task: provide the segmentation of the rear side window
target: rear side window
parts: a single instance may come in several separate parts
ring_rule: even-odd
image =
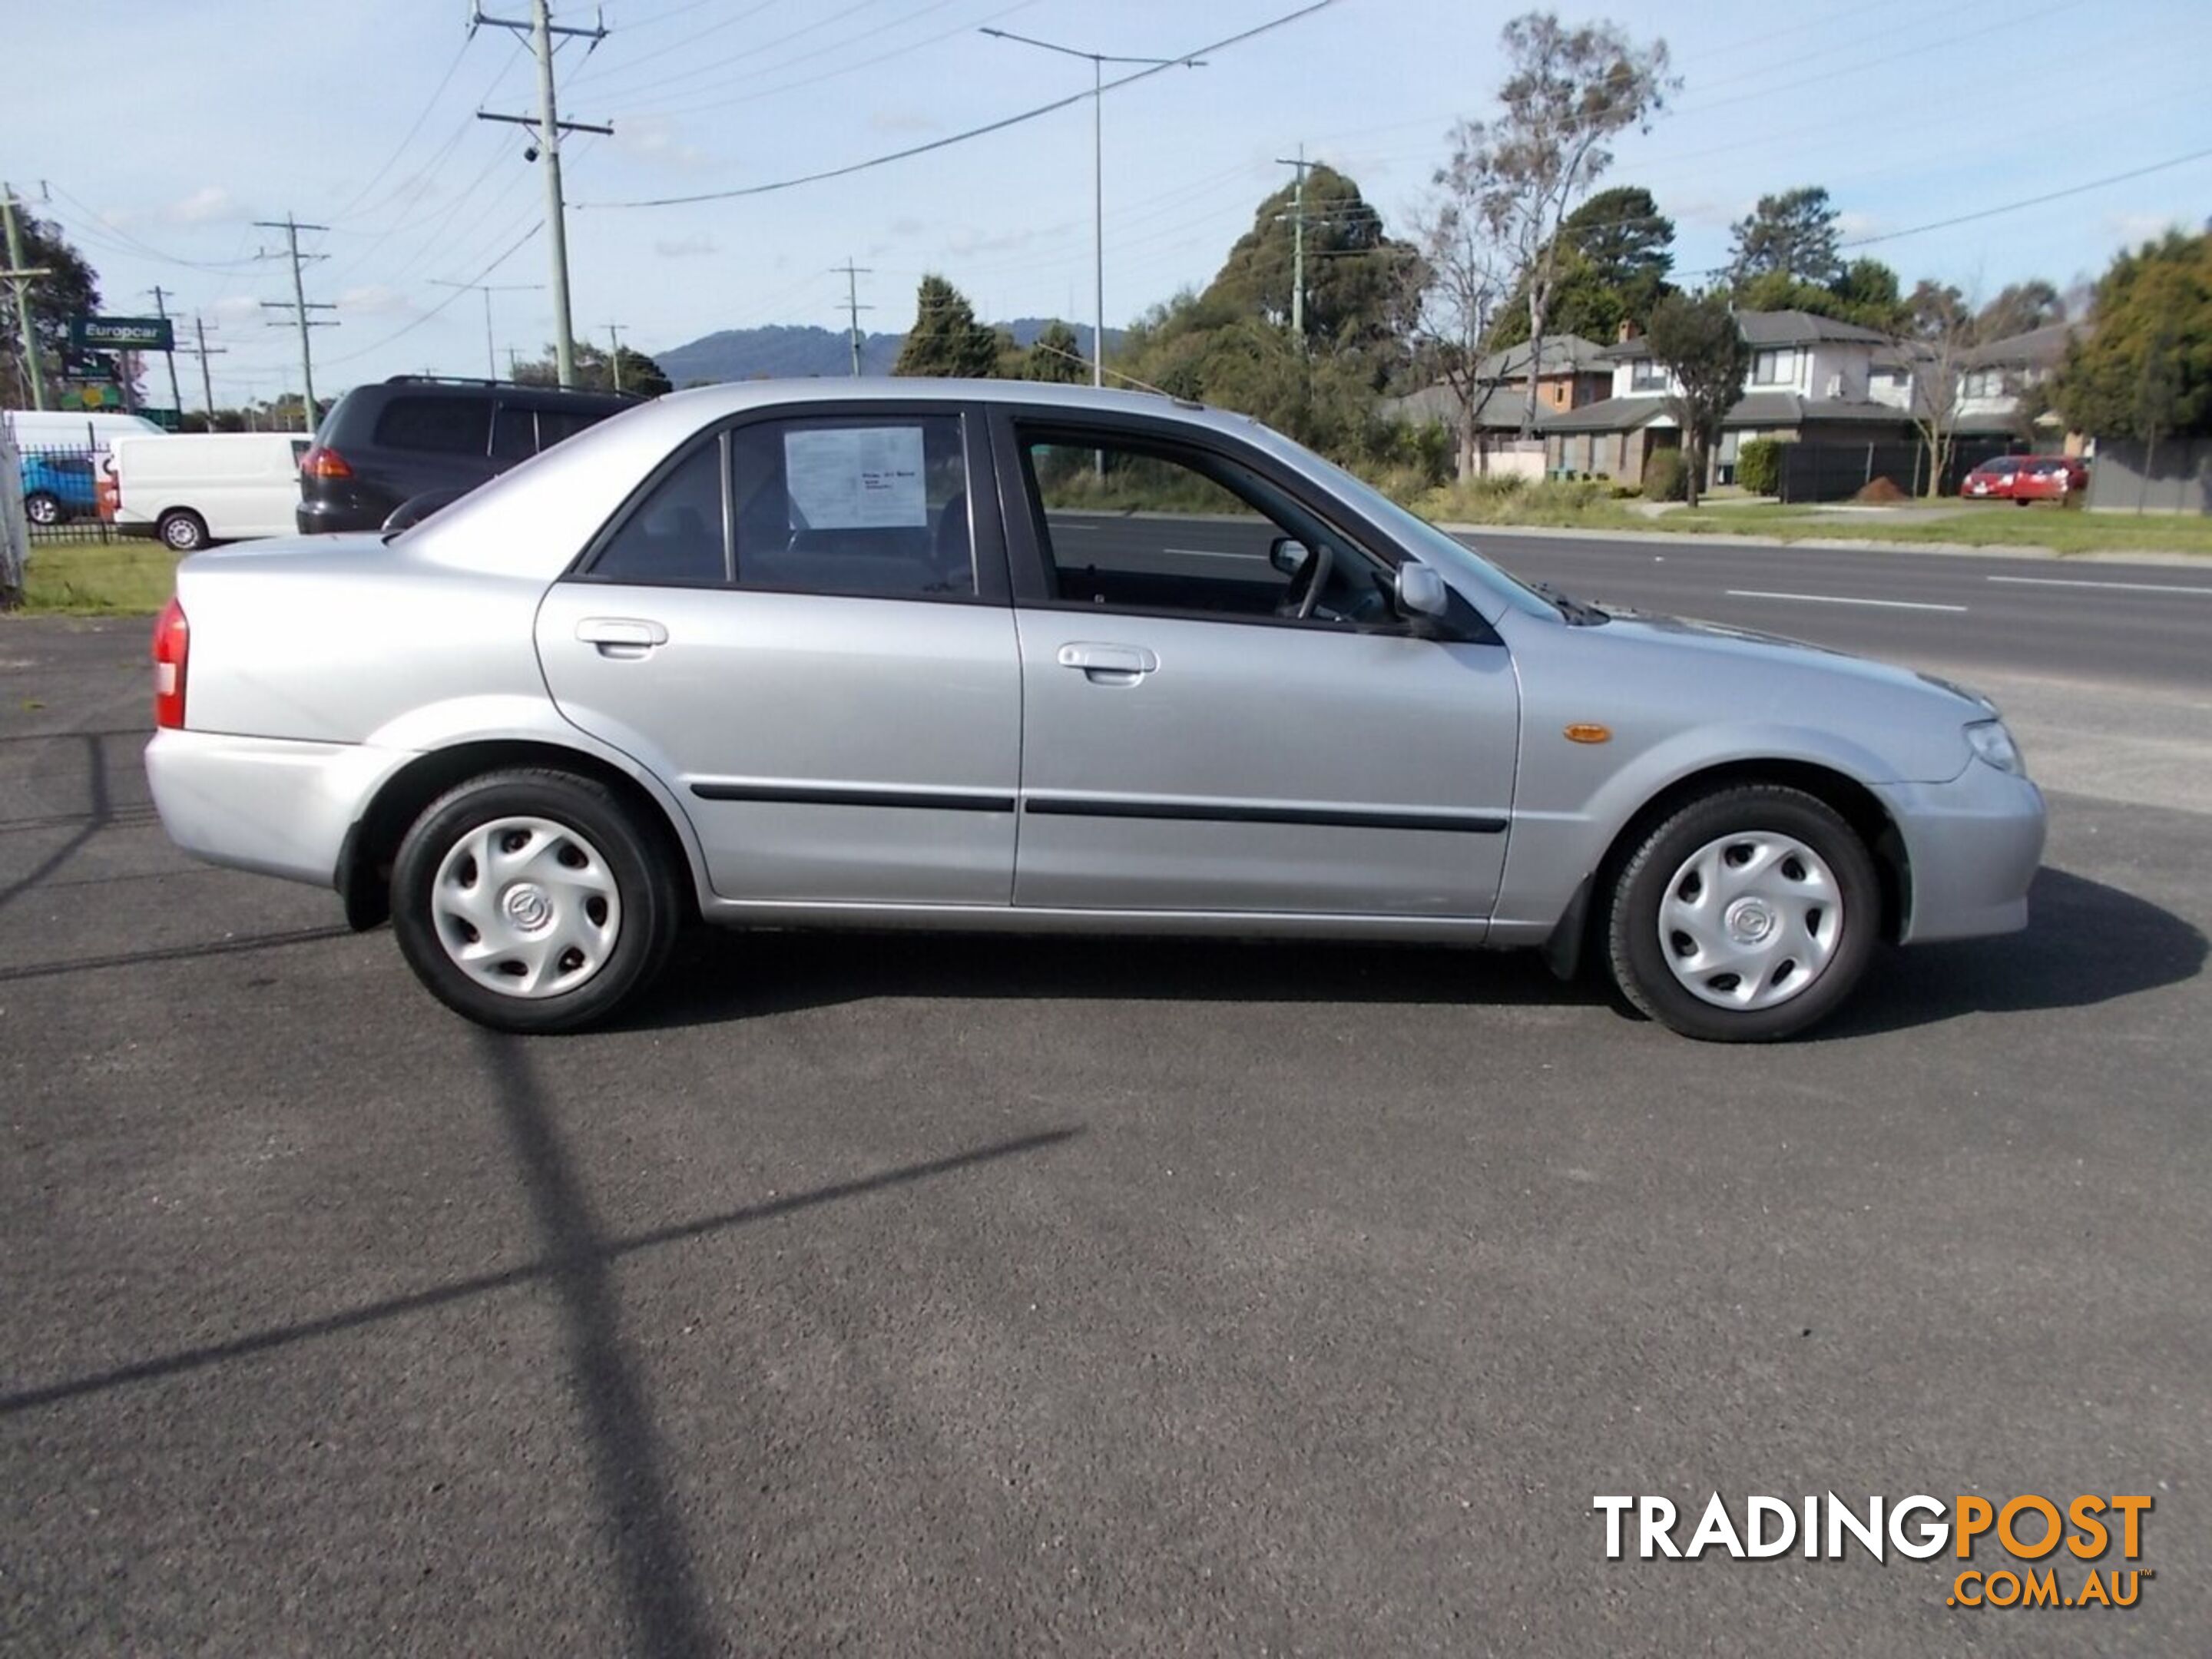
[[[567,410],[558,410],[541,409],[537,412],[538,448],[548,448],[607,417],[605,414]]]
[[[976,589],[966,488],[966,462],[959,419],[950,415],[765,421],[732,431],[730,442],[737,579],[742,587],[878,598],[973,598]]]
[[[719,441],[701,445],[660,482],[605,543],[590,568],[592,577],[609,581],[647,585],[721,584],[727,580],[721,448]]]
[[[537,453],[538,443],[533,411],[527,408],[502,404],[497,407],[492,425],[491,453],[495,459],[511,462],[526,459]]]
[[[602,580],[683,584],[733,580],[742,588],[860,598],[970,599],[977,595],[962,424],[956,415],[771,419],[735,428],[695,450],[660,482],[603,546],[589,573]]]
[[[488,453],[491,409],[488,401],[478,398],[441,398],[401,397],[390,400],[378,418],[372,440],[376,446],[408,451],[482,457]]]

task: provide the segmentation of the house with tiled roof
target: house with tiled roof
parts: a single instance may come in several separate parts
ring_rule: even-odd
[[[1725,416],[1713,464],[1716,482],[1729,482],[1741,444],[1756,437],[1810,442],[1889,441],[1912,438],[1913,362],[1879,331],[1802,312],[1739,312],[1736,319],[1753,355],[1744,394]],[[1680,447],[1680,434],[1666,405],[1673,379],[1638,336],[1607,349],[1614,374],[1609,397],[1540,419],[1550,469],[1636,482],[1654,450]]]

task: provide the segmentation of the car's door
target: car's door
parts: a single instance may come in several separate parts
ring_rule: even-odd
[[[1261,452],[1179,422],[1074,418],[1041,409],[1001,414],[994,432],[1003,480],[1024,672],[1022,811],[1015,894],[1018,906],[1484,917],[1493,905],[1504,854],[1517,746],[1518,692],[1507,653],[1478,614],[1457,599],[1442,627],[1417,629],[1397,613],[1391,590],[1402,553]]]
[[[956,404],[808,404],[804,413],[756,414],[696,436],[649,481],[542,604],[536,634],[550,688],[566,717],[654,769],[679,797],[698,830],[715,893],[735,901],[1006,905],[1011,899],[1019,761],[1020,672],[996,502],[968,482],[983,440]]]

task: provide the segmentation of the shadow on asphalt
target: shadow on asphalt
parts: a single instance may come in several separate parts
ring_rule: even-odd
[[[2090,1007],[2191,979],[2203,973],[2208,953],[2206,935],[2188,921],[2131,893],[2047,866],[2039,872],[2030,893],[2030,926],[2020,934],[1888,951],[1879,957],[1856,996],[1810,1037],[1830,1040],[1917,1028],[1973,1012],[2027,1012]]]
[[[732,933],[702,927],[689,934],[659,986],[616,1025],[637,1030],[684,1027],[878,998],[1056,999],[1517,1006],[1608,1006],[1626,1019],[1641,1018],[1591,975],[1574,985],[1558,981],[1534,951],[1494,952],[1417,945],[905,933]],[[2033,1012],[2094,1006],[2197,976],[2208,957],[2207,938],[2188,921],[2124,890],[2045,867],[2031,890],[2031,927],[2022,934],[1883,951],[1845,1008],[1809,1036],[1814,1040],[1865,1036],[1932,1024],[1972,1012]]]
[[[611,1267],[625,1255],[1053,1148],[1083,1134],[1081,1126],[1055,1127],[640,1233],[609,1237],[598,1223],[581,1173],[569,1158],[536,1080],[529,1044],[479,1031],[485,1065],[495,1081],[495,1100],[537,1224],[541,1255],[516,1267],[76,1377],[0,1394],[0,1419],[136,1384],[158,1382],[526,1285],[549,1283],[560,1300],[569,1362],[563,1370],[582,1421],[603,1528],[620,1565],[625,1608],[639,1653],[682,1656],[721,1650],[709,1628],[689,1547],[672,1498],[652,1410],[622,1332]]]

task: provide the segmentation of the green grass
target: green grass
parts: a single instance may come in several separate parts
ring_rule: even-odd
[[[161,609],[173,590],[176,555],[155,541],[127,541],[101,544],[33,544],[27,564],[24,614],[75,615],[150,615]]]
[[[1486,483],[1447,486],[1419,495],[1407,504],[1432,521],[1496,526],[1753,536],[1788,541],[1838,539],[1934,545],[2035,547],[2063,555],[2104,551],[2212,555],[2212,516],[2097,513],[2044,506],[1969,505],[1947,501],[1939,516],[1912,507],[1838,514],[1763,501],[1692,512],[1678,505],[1653,516],[1631,501],[1615,500],[1601,483],[1548,482],[1532,486],[1503,489]]]

